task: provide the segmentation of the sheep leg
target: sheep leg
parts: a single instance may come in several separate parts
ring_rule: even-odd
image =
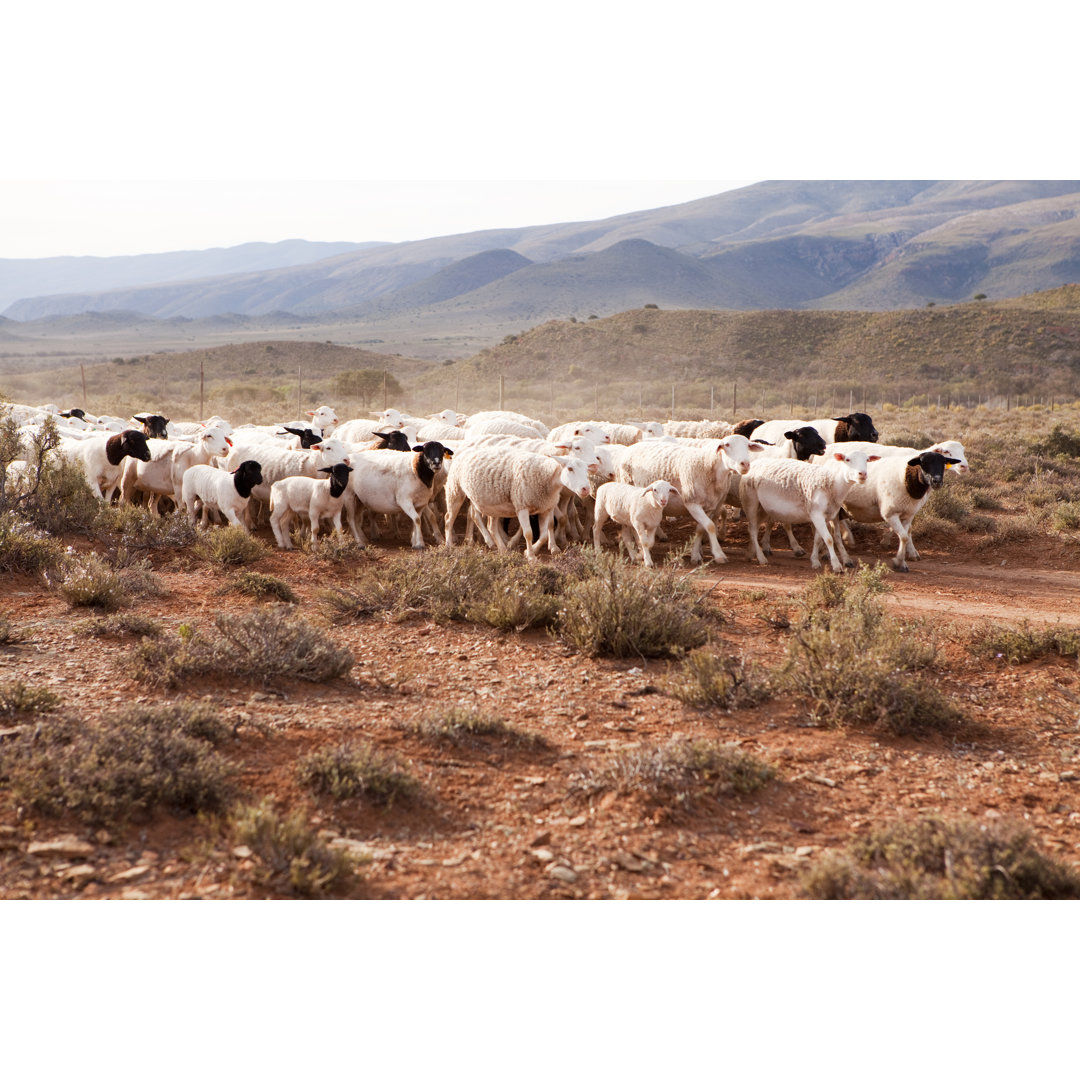
[[[289,527],[291,520],[291,514],[286,506],[280,506],[271,511],[270,523],[279,548],[286,549],[292,549],[293,545],[290,534]]]
[[[554,511],[545,512],[541,517],[540,534],[536,542],[531,542],[532,528],[529,518],[529,512],[528,508],[523,507],[518,509],[516,514],[525,542],[525,556],[530,561],[535,561],[537,557],[537,551],[546,540],[552,545],[554,541],[551,524]]]
[[[816,535],[824,544],[829,554],[831,570],[835,573],[843,573],[844,567],[837,556],[837,545],[834,541],[828,522],[822,509],[815,507],[810,510],[809,515]],[[818,545],[816,541],[811,556],[811,568],[819,571],[822,567]]]
[[[602,506],[598,506],[594,513],[593,530],[593,541],[595,550],[600,551],[602,546],[603,529],[608,517],[607,513]]]
[[[655,530],[644,527],[635,527],[638,541],[641,549],[643,562],[646,567],[653,568],[654,564],[651,554],[651,549],[653,545],[655,536]]]
[[[685,508],[699,525],[699,533],[697,539],[697,558],[692,561],[701,562],[700,543],[702,530],[708,535],[713,561],[720,563],[724,563],[728,561],[719,543],[715,524],[699,503],[684,502]]]
[[[783,527],[785,531],[793,557],[804,557],[806,552],[795,538],[791,524],[783,523]]]
[[[898,514],[892,514],[885,521],[899,539],[899,545],[896,554],[892,561],[892,565],[895,570],[906,573],[909,569],[906,561],[906,557],[920,558],[916,551],[913,557],[910,552],[915,550],[911,543],[910,534],[904,523]],[[908,551],[909,546],[912,551]]]
[[[448,487],[446,498],[446,509],[444,523],[445,544],[447,548],[452,548],[455,542],[454,523],[460,511],[466,500],[466,496],[464,492],[455,488],[451,491]],[[472,520],[470,515],[466,533],[466,540],[470,540]]]
[[[360,509],[359,501],[351,492],[345,503],[346,515],[350,529],[358,546],[362,549],[367,547],[367,540],[357,520],[358,512]]]

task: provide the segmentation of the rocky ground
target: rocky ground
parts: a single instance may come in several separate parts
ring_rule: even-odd
[[[329,843],[361,857],[345,896],[356,898],[793,898],[806,868],[879,824],[929,815],[1024,822],[1047,853],[1080,867],[1080,680],[1075,659],[1049,658],[1022,665],[976,659],[966,646],[973,628],[988,622],[1078,622],[1080,569],[1075,548],[1055,540],[982,549],[962,537],[937,546],[928,541],[909,575],[892,574],[889,606],[941,640],[945,663],[933,677],[973,722],[957,734],[916,739],[814,726],[806,703],[789,696],[733,711],[690,709],[667,691],[672,662],[588,659],[542,632],[503,633],[470,625],[370,620],[331,626],[317,601],[321,589],[354,573],[351,564],[317,561],[302,553],[269,552],[257,568],[287,580],[301,598],[301,610],[356,657],[348,676],[323,684],[293,681],[232,685],[218,678],[156,691],[124,674],[129,641],[89,637],[78,628],[86,618],[35,578],[10,574],[0,584],[0,609],[24,636],[0,650],[0,683],[22,682],[61,693],[61,710],[90,722],[135,701],[208,700],[236,729],[223,748],[245,803],[268,797],[281,809],[299,809]],[[151,819],[98,827],[28,812],[0,787],[0,898],[249,898],[281,894],[260,878],[257,855],[219,819],[156,813]],[[660,802],[635,792],[582,795],[580,779],[626,751],[667,743],[678,736],[734,743],[776,767],[778,776],[757,793]],[[767,665],[780,664],[787,644],[776,616],[814,573],[778,547],[768,568],[747,563],[745,538],[735,534],[726,565],[707,567],[695,580],[718,616],[723,646]],[[417,794],[384,807],[315,797],[299,786],[294,765],[308,752],[358,737],[397,757],[418,782]],[[250,609],[257,601],[218,591],[229,573],[181,554],[152,555],[165,594],[139,603],[171,632],[183,623],[209,626],[216,611]],[[454,705],[481,710],[541,739],[480,735],[452,745],[423,739],[410,724]],[[15,738],[27,719],[0,718],[0,738]],[[417,559],[409,549],[386,545],[379,559]],[[883,549],[864,539],[855,554],[873,562]]]

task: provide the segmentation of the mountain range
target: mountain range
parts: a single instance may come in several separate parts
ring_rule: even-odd
[[[981,292],[997,300],[1080,280],[1080,181],[768,181],[691,202],[592,221],[489,230],[395,244],[306,245],[290,263],[254,264],[254,258],[292,258],[291,249],[276,245],[249,245],[212,252],[133,257],[126,267],[104,259],[94,284],[72,285],[75,260],[0,260],[0,297],[18,296],[3,312],[14,324],[90,312],[133,312],[156,319],[205,319],[234,313],[268,322],[299,319],[354,326],[357,338],[408,323],[419,333],[449,333],[465,327],[492,340],[551,318],[603,316],[653,303],[663,308],[888,310],[970,299]],[[135,274],[138,260],[156,260],[153,280]]]

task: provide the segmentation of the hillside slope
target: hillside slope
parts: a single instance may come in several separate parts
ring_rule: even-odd
[[[448,320],[499,321],[515,310],[528,319],[611,313],[648,301],[713,308],[838,307],[879,310],[969,298],[977,290],[997,297],[1057,286],[1080,276],[1080,181],[778,181],[759,184],[680,205],[636,212],[602,220],[484,231],[360,250],[308,265],[153,286],[22,300],[4,313],[22,320],[85,310],[134,310],[159,317],[201,317],[229,312],[260,316],[278,310],[307,315],[346,313],[353,319],[378,319],[410,312],[425,318],[442,303]],[[454,292],[435,282],[430,292],[413,287],[468,258],[509,251],[533,264],[497,277],[498,285],[462,289],[462,269]]]

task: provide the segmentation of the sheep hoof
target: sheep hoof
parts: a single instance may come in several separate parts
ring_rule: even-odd
[[[909,567],[905,564],[898,565],[894,562],[893,566],[896,571],[902,573],[909,573]]]
[[[852,560],[848,560],[844,562],[844,566],[850,569],[855,567],[855,562]]]
[[[798,549],[793,549],[791,554],[795,558],[802,558],[806,556],[806,551],[800,548]]]

